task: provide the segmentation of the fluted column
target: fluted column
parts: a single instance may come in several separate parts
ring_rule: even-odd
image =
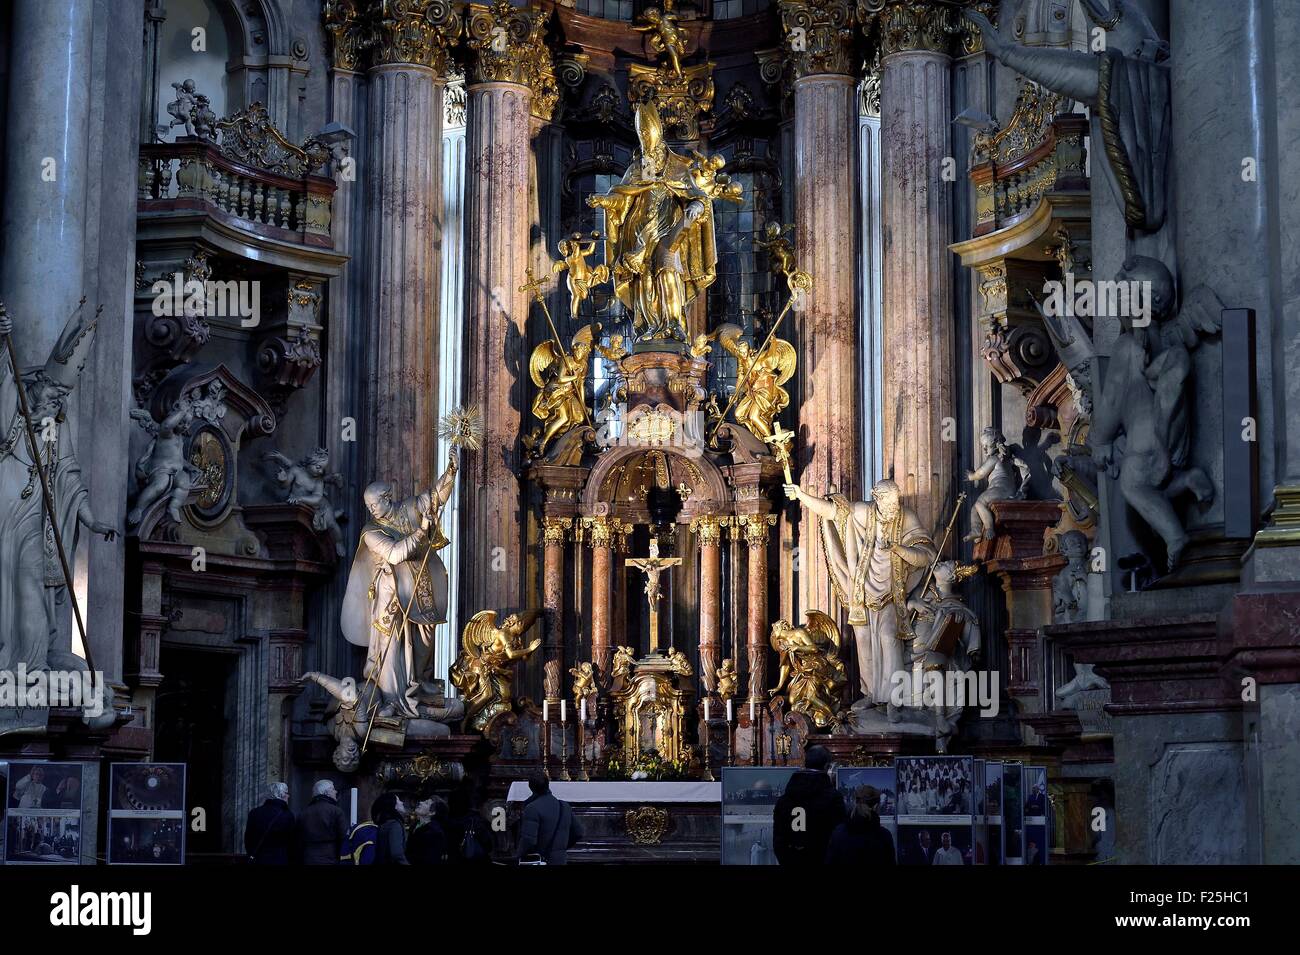
[[[950,74],[951,8],[934,0],[889,0],[881,13],[881,86],[884,261],[884,456],[886,476],[891,475],[925,527],[935,527],[945,516],[939,514],[954,479],[953,325],[951,252],[952,181],[944,178],[945,159],[951,157]]]
[[[466,8],[468,43],[475,56],[468,79],[466,237],[466,330],[465,401],[481,413],[486,433],[481,451],[469,457],[460,530],[476,547],[465,556],[461,590],[461,617],[484,608],[518,608],[525,592],[524,528],[520,442],[527,361],[529,296],[521,290],[529,262],[529,184],[533,160],[530,147],[530,117],[536,61],[548,55],[542,43],[544,15],[514,7],[502,0],[489,8],[474,4]]]
[[[722,520],[715,516],[700,516],[691,521],[691,531],[696,534],[700,555],[699,627],[699,662],[702,684],[706,693],[716,693],[717,683],[716,671],[720,663],[722,577],[721,568],[721,546]]]
[[[794,79],[795,240],[799,267],[812,274],[813,288],[797,305],[792,328],[799,352],[799,481],[804,487],[824,495],[830,487],[856,496],[861,482],[861,386],[858,353],[857,183],[858,128],[852,8],[848,0],[819,0],[815,2],[782,2],[780,6],[785,44]],[[800,578],[801,610],[832,608],[831,585],[811,521],[804,521]]]
[[[767,605],[768,589],[768,564],[767,557],[769,528],[775,521],[775,515],[751,515],[740,518],[748,546],[747,619],[748,680],[749,698],[761,707],[766,703],[768,635]]]
[[[368,105],[369,146],[366,169],[357,177],[367,188],[367,287],[370,429],[366,439],[368,479],[393,480],[402,494],[426,490],[433,484],[436,472],[437,364],[442,204],[440,164],[445,74],[448,63],[447,45],[459,34],[459,19],[439,0],[401,0],[390,7],[389,16],[374,19]]]
[[[90,140],[91,60],[95,5],[93,0],[17,0],[12,5],[12,51],[9,65],[3,224],[3,259],[0,263],[0,297],[15,322],[14,344],[20,365],[43,365],[83,292]],[[87,318],[97,303],[90,300]]]
[[[571,518],[548,516],[543,519],[543,607],[545,616],[544,669],[544,685],[545,699],[554,702],[560,699],[563,691],[564,657],[564,583],[565,551],[572,522]]]
[[[611,586],[614,540],[613,525],[602,516],[584,520],[587,538],[592,549],[591,603],[592,663],[597,672],[599,684],[602,688],[608,685],[612,655],[611,632]]]

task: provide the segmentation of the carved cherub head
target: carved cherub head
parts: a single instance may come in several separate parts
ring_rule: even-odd
[[[307,455],[303,462],[305,468],[312,477],[323,478],[329,466],[329,451],[325,448],[318,448]]]

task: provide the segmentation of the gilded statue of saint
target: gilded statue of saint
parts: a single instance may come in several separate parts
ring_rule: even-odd
[[[737,386],[739,394],[735,407],[736,421],[745,427],[761,440],[769,441],[776,436],[775,419],[789,403],[789,394],[782,386],[793,376],[797,362],[797,356],[791,344],[774,336],[761,351],[743,339],[741,329],[734,325],[726,325],[718,336],[719,343],[737,360]]]
[[[711,203],[715,197],[737,200],[736,190],[719,189],[719,163],[714,160],[691,159],[667,149],[661,117],[654,104],[642,103],[636,108],[635,123],[641,150],[619,183],[608,194],[588,196],[588,204],[605,210],[606,256],[617,298],[633,314],[633,328],[640,341],[687,341],[685,316],[688,305],[715,280],[717,259]]]
[[[807,627],[793,627],[787,620],[780,620],[771,628],[770,643],[779,656],[780,666],[777,686],[769,691],[772,697],[787,688],[791,710],[805,714],[819,730],[840,723],[840,694],[847,681],[844,665],[838,656],[840,637],[838,626],[831,617],[820,611],[812,610],[807,613]]]

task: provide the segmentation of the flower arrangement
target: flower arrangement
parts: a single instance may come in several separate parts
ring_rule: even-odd
[[[657,750],[652,749],[647,751],[631,754],[630,760],[626,751],[611,753],[605,762],[605,778],[636,781],[674,781],[692,778],[692,767],[689,753],[678,759],[666,759],[659,754]]]

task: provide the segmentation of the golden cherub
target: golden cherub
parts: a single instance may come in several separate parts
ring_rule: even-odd
[[[788,686],[790,708],[807,716],[820,729],[840,723],[840,694],[847,680],[845,668],[838,655],[840,635],[835,621],[825,613],[814,610],[807,612],[807,627],[792,627],[787,620],[779,620],[771,627],[770,644],[779,656],[780,668],[777,686],[769,691],[772,697]]]
[[[595,672],[591,662],[583,662],[574,668],[570,668],[568,672],[574,678],[572,691],[575,701],[579,703],[585,698],[596,694],[595,679]]]
[[[678,26],[680,19],[672,10],[672,0],[665,0],[663,11],[651,8],[644,12],[644,22],[633,27],[636,31],[648,34],[650,47],[659,55],[667,55],[672,73],[678,77],[683,77],[681,58],[685,56],[686,42],[684,31]]]
[[[778,221],[771,221],[767,223],[761,238],[756,238],[753,244],[755,248],[767,252],[769,259],[769,269],[773,274],[787,278],[796,269],[794,248],[792,242],[784,236],[795,229],[793,225],[782,226]]]
[[[780,431],[773,421],[789,404],[789,394],[782,386],[793,376],[797,362],[797,355],[791,343],[773,336],[761,352],[755,352],[754,347],[742,337],[742,330],[729,322],[718,329],[718,341],[737,361],[737,394],[734,419],[761,440],[769,443]]]
[[[743,202],[741,183],[732,181],[729,175],[720,172],[725,165],[725,158],[718,153],[711,156],[692,150],[693,159],[689,167],[688,172],[694,186],[711,199],[732,201],[738,203]]]
[[[721,666],[715,671],[718,682],[718,695],[725,700],[733,698],[736,694],[738,683],[738,675],[733,659],[727,658],[722,661]]]
[[[567,271],[566,283],[570,294],[570,313],[575,320],[578,316],[580,307],[589,295],[593,287],[608,281],[610,273],[607,265],[602,263],[593,267],[585,260],[595,252],[596,243],[601,237],[600,231],[593,231],[585,245],[581,233],[575,232],[568,238],[560,240],[557,247],[562,260],[553,264],[553,274]]]
[[[539,637],[525,647],[520,637],[542,616],[537,609],[510,615],[497,627],[497,611],[479,611],[465,627],[462,636],[462,652],[449,671],[450,680],[465,699],[465,727],[483,731],[493,717],[511,709],[513,681],[513,663],[534,653],[542,643]]]

